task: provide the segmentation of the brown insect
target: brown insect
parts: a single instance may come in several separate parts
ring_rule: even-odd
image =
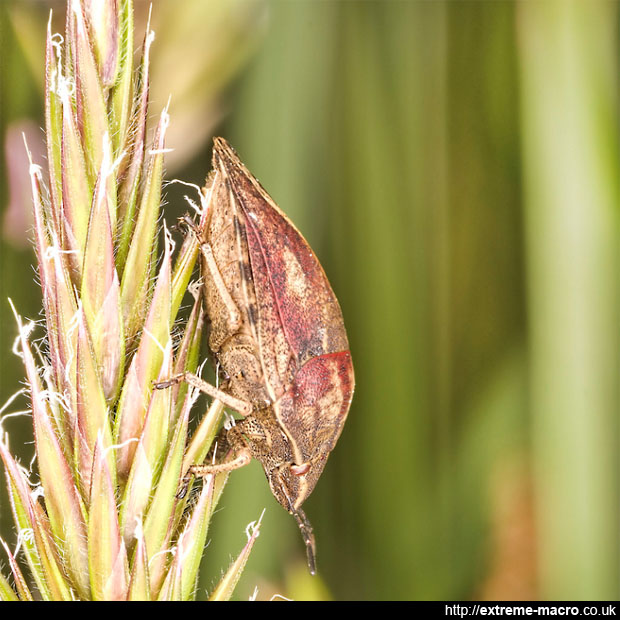
[[[303,237],[249,171],[224,139],[215,138],[213,153],[213,169],[204,192],[210,197],[204,229],[195,231],[201,243],[203,290],[207,316],[210,322],[209,347],[220,369],[223,381],[221,390],[186,372],[156,386],[161,388],[184,380],[221,401],[245,417],[227,430],[222,430],[218,442],[233,458],[220,464],[192,466],[189,473],[198,476],[235,469],[248,464],[252,456],[261,462],[275,499],[296,518],[306,544],[310,572],[315,573],[315,545],[312,527],[300,507],[312,491],[341,432],[350,406],[354,388],[354,373],[341,310],[320,263]]]

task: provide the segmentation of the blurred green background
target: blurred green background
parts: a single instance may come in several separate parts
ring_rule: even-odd
[[[171,97],[168,176],[201,184],[210,166],[210,137],[222,134],[302,231],[319,256],[342,305],[356,370],[357,388],[346,428],[306,509],[317,534],[319,577],[308,576],[297,524],[275,503],[257,463],[232,475],[213,522],[201,587],[208,590],[245,541],[244,527],[266,508],[261,534],[236,594],[239,599],[272,597],[355,599],[615,599],[620,597],[620,470],[619,465],[620,285],[620,4],[610,0],[460,1],[155,0],[151,115]],[[29,185],[21,132],[43,164],[42,76],[45,29],[51,5],[57,32],[63,29],[64,2],[1,0],[0,5],[0,216],[0,404],[18,389],[25,373],[11,349],[16,330],[6,297],[27,317],[38,319],[41,305],[29,239]],[[13,416],[2,421],[25,465],[32,454],[30,418]],[[169,185],[164,215],[170,224],[186,207],[181,186]],[[0,495],[0,535],[14,545],[16,538],[4,487]],[[141,40],[148,4],[136,1],[137,42]],[[3,414],[25,406],[17,399]]]

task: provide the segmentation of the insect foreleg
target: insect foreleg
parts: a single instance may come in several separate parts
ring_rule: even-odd
[[[235,333],[241,325],[241,314],[227,287],[223,279],[214,257],[213,251],[211,247],[208,243],[201,244],[201,251],[214,282],[215,286],[228,313],[228,329],[229,333]]]
[[[189,217],[185,216],[182,220],[194,236],[200,245],[200,250],[206,265],[213,279],[215,286],[228,314],[228,319],[227,324],[229,333],[233,333],[237,331],[241,324],[241,314],[224,281],[215,259],[212,247],[209,243],[202,241],[200,231],[196,225]]]

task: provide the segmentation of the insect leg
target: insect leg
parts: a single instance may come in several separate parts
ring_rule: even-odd
[[[209,270],[212,276],[217,290],[228,312],[229,317],[228,322],[228,329],[231,334],[235,332],[241,327],[241,314],[236,304],[226,286],[216,262],[211,245],[209,243],[202,241],[200,231],[192,219],[185,215],[182,221],[196,238],[200,245],[200,249]]]
[[[242,467],[248,464],[251,460],[251,453],[248,445],[241,436],[240,441],[232,440],[231,446],[236,458],[217,464],[191,465],[182,481],[181,488],[177,494],[177,498],[182,499],[187,493],[191,480],[193,476],[200,477],[234,470]],[[227,436],[226,444],[230,444],[231,438]]]
[[[241,450],[239,454],[233,459],[220,464],[208,465],[194,465],[189,468],[189,473],[199,477],[238,469],[248,464],[251,460],[251,455],[248,447]]]
[[[231,334],[238,331],[241,325],[241,314],[236,304],[228,290],[215,260],[212,248],[208,243],[201,244],[201,250],[207,266],[213,278],[214,283],[221,298],[228,312],[228,328]]]
[[[226,406],[236,411],[245,417],[252,413],[252,405],[225,392],[208,383],[192,373],[186,372],[174,376],[165,381],[153,384],[156,389],[163,389],[182,382],[186,382],[202,392],[221,401]]]
[[[252,457],[251,449],[240,428],[244,421],[241,421],[238,426],[234,426],[226,430],[222,429],[220,435],[222,439],[217,441],[217,445],[223,445],[225,452],[232,452],[235,457],[230,460],[216,464],[212,464],[194,465],[189,468],[188,475],[203,476],[210,474],[218,473],[235,470],[248,464]]]

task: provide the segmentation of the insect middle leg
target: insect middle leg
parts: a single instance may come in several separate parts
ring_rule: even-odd
[[[252,412],[252,405],[244,400],[235,397],[205,381],[196,375],[188,372],[184,372],[176,375],[163,382],[158,382],[153,385],[157,389],[164,389],[180,383],[185,382],[206,394],[221,401],[226,406],[236,411],[245,417],[249,416]]]

